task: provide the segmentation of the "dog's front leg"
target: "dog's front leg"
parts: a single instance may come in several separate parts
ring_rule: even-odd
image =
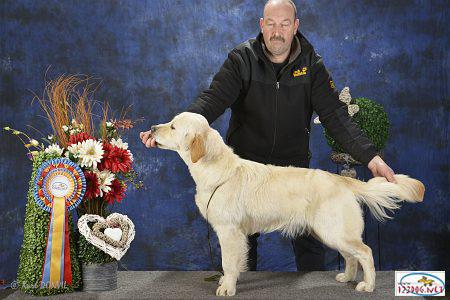
[[[224,275],[221,279],[216,294],[218,296],[233,296],[236,292],[236,284],[240,271],[244,271],[246,267],[247,253],[248,248],[246,236],[237,227],[231,226],[219,226],[215,228],[220,243],[222,255],[222,266],[224,271]]]

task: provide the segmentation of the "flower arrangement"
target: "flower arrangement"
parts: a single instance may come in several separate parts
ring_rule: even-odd
[[[40,152],[50,154],[54,157],[66,157],[80,166],[86,179],[86,191],[80,208],[81,214],[87,213],[105,215],[105,206],[122,202],[127,188],[127,183],[131,183],[137,188],[142,187],[142,182],[136,181],[137,175],[133,168],[133,155],[128,148],[128,144],[122,140],[121,131],[133,128],[133,121],[124,119],[112,119],[108,121],[108,109],[103,106],[103,117],[100,121],[99,131],[95,131],[92,111],[94,104],[88,78],[83,78],[79,76],[62,76],[54,81],[50,81],[46,87],[46,98],[37,98],[54,132],[43,139],[47,146],[21,131],[4,126],[4,130],[9,131],[20,139],[28,151],[27,156],[32,160],[36,158]],[[85,86],[79,92],[78,89],[84,82]]]
[[[27,157],[33,161],[33,170],[30,182],[24,229],[24,241],[22,246],[18,273],[19,289],[35,295],[48,295],[71,291],[81,286],[81,275],[79,261],[86,263],[99,263],[112,262],[113,258],[86,241],[82,236],[78,237],[73,231],[72,213],[68,212],[72,274],[72,285],[50,288],[43,286],[42,272],[49,235],[46,231],[50,222],[50,213],[41,210],[34,200],[34,196],[36,189],[35,180],[37,170],[47,159],[67,159],[79,166],[85,181],[84,196],[76,209],[78,215],[93,214],[105,217],[109,214],[107,207],[122,201],[129,186],[140,188],[142,184],[133,168],[133,156],[122,136],[125,132],[133,127],[134,122],[125,118],[125,113],[121,113],[120,118],[110,118],[109,107],[106,103],[101,108],[101,113],[98,117],[93,111],[99,102],[93,100],[94,89],[89,77],[65,75],[46,83],[44,95],[41,97],[35,96],[46,115],[52,130],[51,134],[45,136],[41,142],[22,131],[5,126],[4,130],[18,137],[28,151]]]

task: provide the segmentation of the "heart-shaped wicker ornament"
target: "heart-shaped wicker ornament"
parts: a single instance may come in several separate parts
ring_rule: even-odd
[[[111,218],[104,222],[100,221],[94,224],[92,228],[93,234],[102,240],[113,246],[121,248],[125,247],[128,237],[129,226],[128,226],[127,222],[119,218]],[[117,241],[108,236],[103,231],[109,228],[119,228],[122,232],[121,239]]]
[[[125,215],[113,213],[105,219],[98,215],[86,214],[81,217],[78,222],[78,227],[80,232],[86,239],[89,242],[106,253],[118,260],[120,260],[127,251],[135,235],[134,223]],[[107,228],[121,228],[122,234],[119,242],[115,240],[104,233]],[[91,229],[88,225],[89,222],[95,222]]]

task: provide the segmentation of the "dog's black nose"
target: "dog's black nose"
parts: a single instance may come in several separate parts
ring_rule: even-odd
[[[152,127],[151,125],[151,130],[153,134],[157,129],[157,126],[153,125]]]

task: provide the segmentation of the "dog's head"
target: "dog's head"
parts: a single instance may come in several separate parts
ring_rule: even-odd
[[[156,125],[151,127],[152,135],[155,138],[157,147],[180,152],[190,152],[191,161],[195,163],[206,155],[205,143],[208,133],[211,130],[207,120],[202,115],[188,112],[184,112],[174,117],[170,122],[164,124]]]

